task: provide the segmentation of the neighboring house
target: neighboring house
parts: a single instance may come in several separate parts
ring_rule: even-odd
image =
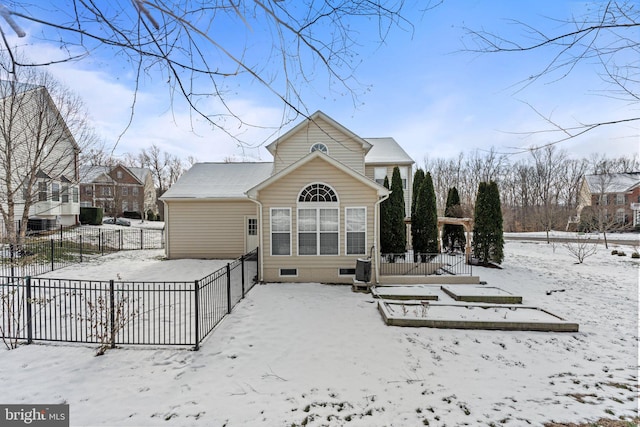
[[[140,214],[142,218],[146,218],[146,213],[150,210],[157,213],[155,189],[150,169],[143,168],[127,167],[119,164],[114,166],[86,166],[82,168],[80,187],[80,202],[82,207],[102,207],[105,216],[123,216],[125,212],[135,212]]]
[[[623,227],[628,226],[640,226],[640,172],[626,173],[586,175],[583,179],[580,190],[578,204],[578,219],[586,206],[598,207],[599,213],[603,214],[603,220],[610,224]]]
[[[14,221],[20,221],[29,200],[30,204],[28,215],[28,225],[30,229],[40,230],[53,228],[59,225],[73,225],[77,223],[79,215],[78,156],[80,150],[63,117],[45,87],[29,84],[0,81],[0,128],[0,144],[3,154],[0,160],[0,200],[6,212],[10,201],[14,204]],[[32,177],[36,179],[30,189],[28,184]],[[9,177],[6,173],[9,167],[12,172]]]
[[[412,160],[392,138],[363,139],[321,112],[317,112],[266,147],[275,159],[272,163],[198,163],[187,172],[160,198],[165,204],[166,253],[169,258],[234,258],[259,246],[260,267],[259,280],[276,281],[349,283],[353,280],[357,259],[378,255],[380,204],[391,193],[379,183],[386,176],[390,177],[394,166],[399,166],[406,183],[406,200],[411,200]]]

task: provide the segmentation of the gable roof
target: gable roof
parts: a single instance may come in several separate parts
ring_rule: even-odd
[[[83,165],[80,169],[80,183],[91,183],[96,181],[100,176],[104,175],[107,181],[114,181],[108,175],[110,168],[106,166],[96,165]]]
[[[393,137],[383,137],[381,138],[365,138],[366,141],[370,143],[372,147],[365,157],[365,164],[388,164],[392,163],[403,164],[414,164],[414,161],[397,142]]]
[[[363,175],[357,172],[352,169],[320,151],[314,151],[277,173],[272,175],[263,181],[246,191],[247,196],[254,198],[260,190],[268,186],[301,167],[313,160],[318,158],[323,160],[358,181],[376,190],[379,196],[391,194],[389,190]]]
[[[151,174],[151,172],[148,168],[130,167],[126,167],[136,178],[142,184],[144,184],[147,177],[147,176]]]
[[[273,170],[273,162],[263,163],[196,163],[186,172],[161,196],[159,200],[184,199],[246,199],[245,192],[270,176]]]
[[[630,191],[636,186],[640,185],[640,172],[633,172],[629,173],[602,174],[586,175],[585,177],[589,190],[592,194],[598,194],[602,192],[607,193],[622,193]]]
[[[78,152],[81,150],[59,109],[48,90],[45,86],[26,83],[9,81],[5,80],[0,80],[0,99],[4,100],[4,99],[29,92],[41,92],[44,97],[44,101],[55,115],[59,121],[62,128],[72,145],[74,150]]]
[[[364,139],[342,125],[321,111],[318,110],[310,116],[309,116],[307,120],[304,120],[268,145],[265,147],[272,155],[276,156],[276,150],[278,145],[292,136],[305,127],[311,122],[315,123],[318,120],[323,120],[339,131],[345,134],[349,137],[361,143],[364,151],[367,152],[371,149],[371,144]]]

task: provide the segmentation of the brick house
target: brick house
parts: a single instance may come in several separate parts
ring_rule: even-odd
[[[640,172],[632,172],[630,173],[602,174],[586,175],[583,179],[579,195],[578,208],[578,215],[579,219],[584,208],[590,206],[597,209],[605,221],[620,227],[640,227]]]
[[[150,210],[157,214],[156,195],[150,169],[129,167],[118,164],[114,166],[87,166],[82,168],[80,183],[80,207],[103,207],[104,216],[123,217],[125,212],[136,212],[146,219],[146,213]]]

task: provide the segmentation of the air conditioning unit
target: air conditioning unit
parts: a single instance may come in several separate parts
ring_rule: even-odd
[[[355,279],[358,281],[368,283],[371,279],[371,260],[367,259],[359,258],[358,260],[357,258]]]

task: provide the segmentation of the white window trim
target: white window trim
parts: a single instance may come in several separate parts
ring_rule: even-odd
[[[270,210],[270,215],[269,219],[270,231],[269,237],[270,251],[271,256],[280,257],[291,256],[292,252],[292,240],[293,236],[292,229],[292,222],[291,207],[271,207]],[[273,251],[273,219],[272,221],[273,215],[273,210],[287,210],[289,213],[289,236],[290,234],[289,243],[289,254],[285,255],[281,254],[274,254]]]
[[[341,237],[340,228],[340,215],[339,202],[300,202],[297,204],[296,219],[297,225],[296,230],[297,252],[297,256],[307,257],[308,256],[320,256],[325,257],[340,256],[340,244],[339,244]],[[320,234],[322,233],[320,229],[320,209],[328,209],[335,210],[338,216],[337,219],[338,224],[337,237],[338,240],[337,253],[333,254],[320,254]],[[300,221],[298,221],[299,215],[299,211],[302,209],[312,209],[316,210],[317,229],[315,232],[317,237],[316,244],[316,254],[300,254],[299,236],[300,232]]]
[[[388,168],[386,167],[374,167],[374,181],[381,185],[383,185],[384,181],[384,179],[388,177]],[[380,176],[382,172],[383,171],[385,172]]]
[[[359,256],[367,254],[367,249],[368,235],[367,230],[368,226],[367,215],[367,206],[350,206],[345,208],[344,217],[344,228],[345,234],[344,232],[345,237],[344,244],[344,254],[348,256]],[[365,241],[364,248],[364,252],[357,254],[352,254],[348,253],[347,244],[348,237],[347,224],[348,218],[347,211],[350,209],[364,209],[364,216],[365,220],[364,225],[364,230],[365,236],[364,243]]]
[[[328,155],[329,153],[328,146],[324,143],[320,142],[316,142],[311,145],[310,150],[309,148],[310,153],[315,151],[319,151],[323,153]],[[318,146],[323,146],[324,148],[324,150],[320,150],[318,149],[314,150],[315,146],[316,148]]]

